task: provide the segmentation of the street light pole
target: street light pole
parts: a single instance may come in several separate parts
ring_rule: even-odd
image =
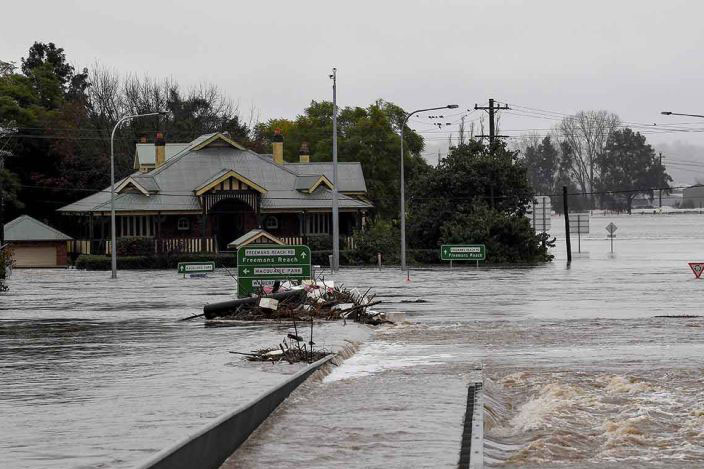
[[[111,279],[117,279],[117,260],[116,253],[117,249],[116,242],[115,204],[115,176],[114,153],[114,137],[118,128],[122,123],[135,118],[161,115],[165,115],[167,112],[158,112],[124,116],[118,120],[113,129],[111,135],[110,153],[111,155],[111,234],[111,264],[112,272]]]
[[[412,115],[422,112],[445,109],[454,109],[459,108],[457,104],[443,106],[424,109],[419,109],[407,114],[401,126],[400,132],[401,146],[400,171],[400,215],[401,221],[400,225],[401,231],[401,270],[403,271],[407,270],[406,263],[406,244],[405,221],[405,186],[404,163],[404,129],[408,121]]]
[[[330,77],[333,81],[333,173],[332,210],[333,240],[333,260],[331,268],[333,273],[339,270],[339,211],[338,182],[337,127],[336,81],[336,68],[333,68]]]

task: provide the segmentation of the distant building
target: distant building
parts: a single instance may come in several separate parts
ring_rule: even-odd
[[[252,229],[263,229],[287,243],[305,243],[312,237],[330,237],[332,232],[332,162],[310,162],[307,146],[302,147],[298,163],[289,163],[284,160],[282,135],[274,135],[273,155],[257,154],[220,133],[204,135],[187,144],[167,144],[159,133],[154,144],[137,143],[134,167],[137,172],[116,183],[116,228],[118,237],[142,237],[154,239],[155,251],[214,252],[229,250],[227,246]],[[79,252],[106,253],[110,251],[110,188],[59,209],[60,213],[74,217],[85,241],[77,243]],[[361,164],[356,162],[345,162],[338,165],[338,182],[341,237],[345,239],[362,226],[368,210],[373,207],[366,197],[367,191]]]
[[[4,225],[4,239],[13,251],[14,266],[19,268],[67,266],[68,262],[67,253],[67,242],[73,240],[69,236],[27,215],[23,215]]]
[[[700,208],[704,207],[704,185],[696,185],[684,189],[681,203],[680,208]]]

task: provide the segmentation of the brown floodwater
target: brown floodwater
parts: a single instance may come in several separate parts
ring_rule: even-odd
[[[412,271],[409,283],[398,272],[344,271],[342,281],[363,287],[378,285],[386,309],[407,311],[410,323],[377,330],[358,352],[322,380],[298,392],[227,462],[226,467],[429,467],[457,467],[469,372],[481,365],[485,381],[485,466],[501,468],[688,468],[704,466],[704,318],[657,318],[662,315],[702,315],[703,281],[695,280],[686,262],[704,259],[704,242],[700,238],[703,216],[674,216],[592,217],[592,233],[581,240],[582,251],[567,268],[561,244],[555,249],[556,261],[539,267],[429,269]],[[603,229],[611,220],[619,226],[613,256]]]
[[[315,330],[320,344],[336,349],[351,340],[361,343],[357,352],[325,376],[300,388],[227,463],[228,467],[264,468],[273,467],[457,467],[470,370],[481,365],[485,381],[485,466],[503,468],[688,468],[704,466],[704,318],[657,318],[662,315],[702,315],[703,281],[694,280],[686,262],[704,259],[704,216],[675,216],[592,217],[592,233],[581,241],[583,251],[567,269],[561,244],[555,249],[556,261],[547,265],[500,268],[464,267],[412,270],[410,283],[397,269],[345,269],[336,280],[363,289],[373,286],[389,311],[407,311],[409,323],[370,330],[355,325],[326,324]],[[10,294],[0,297],[0,462],[10,468],[130,467],[288,377],[299,368],[246,362],[228,353],[277,343],[288,330],[286,324],[207,328],[200,321],[178,322],[174,320],[199,312],[203,304],[232,297],[232,281],[223,270],[207,279],[182,280],[173,272],[122,272],[116,283],[104,272],[50,270],[14,272]],[[612,221],[619,227],[612,256],[603,227]],[[553,221],[558,237],[560,218]]]

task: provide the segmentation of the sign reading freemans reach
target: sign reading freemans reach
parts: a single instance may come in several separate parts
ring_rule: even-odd
[[[311,252],[307,246],[299,245],[249,245],[239,248],[237,254],[238,282],[238,296],[247,297],[259,287],[273,285],[275,281],[311,279]]]
[[[477,244],[475,245],[441,245],[441,260],[446,261],[463,260],[482,261],[486,259],[486,249],[484,244]]]

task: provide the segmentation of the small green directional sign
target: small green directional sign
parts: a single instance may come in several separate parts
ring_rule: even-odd
[[[299,245],[268,245],[258,244],[245,246],[238,249],[237,257],[238,279],[238,297],[248,297],[256,288],[273,285],[275,281],[311,279],[311,252],[307,246]]]
[[[177,270],[179,274],[197,274],[213,272],[215,271],[215,262],[181,262],[183,263],[178,263]]]
[[[486,259],[486,249],[484,244],[476,244],[472,245],[441,245],[441,260],[446,261],[465,260],[478,261],[482,261]]]

